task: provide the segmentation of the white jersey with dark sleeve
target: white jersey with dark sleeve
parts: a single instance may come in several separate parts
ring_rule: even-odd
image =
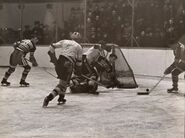
[[[82,60],[82,56],[83,50],[80,44],[79,44],[73,40],[62,40],[56,43],[53,43],[52,46],[54,49],[59,48],[60,48],[60,53],[58,54],[65,56],[65,57],[69,57],[73,59],[75,61],[80,61]]]
[[[96,49],[93,47],[90,48],[83,54],[86,55],[87,60],[90,65],[92,62],[97,60],[101,53],[99,49]]]
[[[98,60],[99,57],[101,56],[105,57],[105,55],[104,50],[100,47],[101,48],[96,48],[92,47],[90,48],[83,54],[86,55],[87,60],[89,64],[90,64],[95,61]]]

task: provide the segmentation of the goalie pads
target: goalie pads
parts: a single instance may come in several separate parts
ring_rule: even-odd
[[[58,63],[57,62],[57,60],[55,52],[53,53],[50,51],[48,51],[48,54],[50,58],[50,62],[54,64]]]
[[[109,62],[105,57],[100,56],[97,61],[93,63],[93,67],[94,66],[97,68],[98,72],[102,72],[106,71],[107,72],[111,72],[112,71],[112,67]]]

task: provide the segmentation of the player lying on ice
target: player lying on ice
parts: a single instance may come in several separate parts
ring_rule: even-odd
[[[113,54],[110,53],[111,52],[111,48],[110,46],[106,46],[104,42],[102,41],[101,40],[100,44],[94,46],[88,49],[83,55],[82,65],[81,72],[82,72],[81,76],[75,75],[73,76],[71,80],[70,87],[72,93],[85,93],[100,94],[97,92],[98,86],[98,84],[96,83],[100,78],[100,76],[101,74],[106,72],[106,75],[109,76],[110,84],[105,87],[109,88],[112,87],[116,87],[118,84],[119,83],[114,73],[113,64],[117,58],[117,56]],[[108,55],[108,59],[107,60],[106,55]],[[83,76],[83,75],[87,77],[85,79]]]

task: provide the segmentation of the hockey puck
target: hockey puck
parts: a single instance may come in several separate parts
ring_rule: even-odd
[[[149,89],[147,87],[146,92],[149,92]]]

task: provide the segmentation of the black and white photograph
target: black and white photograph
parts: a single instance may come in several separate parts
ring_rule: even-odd
[[[0,0],[0,138],[185,138],[185,0]]]

